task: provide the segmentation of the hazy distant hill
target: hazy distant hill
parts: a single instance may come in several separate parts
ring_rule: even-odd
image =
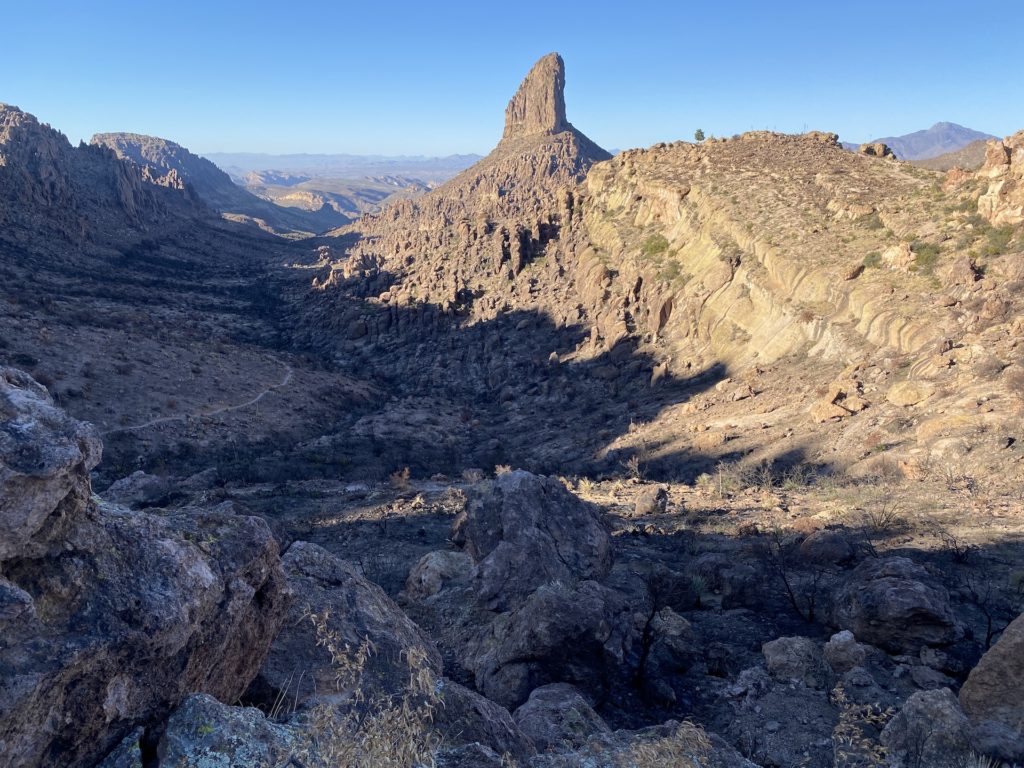
[[[914,161],[915,165],[938,171],[947,171],[954,167],[958,167],[967,170],[976,171],[984,164],[987,140],[980,140],[971,143],[955,151],[946,153],[929,159]]]
[[[480,155],[470,154],[441,157],[332,154],[286,154],[280,155],[253,153],[206,153],[206,157],[241,183],[247,173],[273,171],[281,174],[340,179],[356,179],[366,177],[395,176],[413,177],[428,182],[440,182],[445,181],[481,159]]]
[[[886,143],[902,160],[923,160],[959,150],[975,141],[985,141],[997,137],[949,122],[939,122],[926,130],[922,130],[900,136],[878,138],[872,141]]]

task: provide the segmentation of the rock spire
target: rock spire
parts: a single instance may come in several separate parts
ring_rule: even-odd
[[[555,134],[571,129],[566,117],[564,97],[565,74],[563,60],[558,53],[550,53],[539,60],[532,68],[507,106],[503,139],[509,139],[538,134]]]

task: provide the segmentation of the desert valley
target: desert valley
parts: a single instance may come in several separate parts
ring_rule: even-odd
[[[0,103],[0,766],[92,768],[604,768],[872,768],[1009,768],[1024,763],[1024,134],[997,139],[946,124],[908,136],[846,146],[835,133],[755,131],[608,153],[567,119],[564,60],[553,52],[535,63],[506,107],[502,138],[490,154],[433,158],[201,157],[169,139],[107,132],[77,146],[37,116]]]

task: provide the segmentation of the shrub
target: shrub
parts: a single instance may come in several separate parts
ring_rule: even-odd
[[[337,675],[337,690],[349,696],[341,705],[322,703],[310,711],[302,757],[306,766],[321,768],[411,768],[422,765],[433,765],[433,757],[440,740],[432,727],[433,713],[441,703],[442,685],[426,662],[426,651],[412,647],[405,655],[409,676],[405,691],[395,696],[378,695],[368,699],[361,678],[367,661],[376,650],[368,639],[355,650],[327,625],[328,614],[324,612],[307,616],[315,626],[319,645],[328,651]]]
[[[1013,239],[1015,233],[1013,228],[1008,226],[988,229],[985,234],[986,242],[982,245],[981,252],[983,256],[997,256],[1007,252],[1009,244]]]
[[[881,266],[881,254],[878,250],[870,252],[864,257],[863,264],[865,268],[877,268]]]
[[[705,135],[703,129],[697,128],[694,133],[694,137],[695,141],[699,143],[705,141]]]
[[[389,477],[390,484],[394,488],[401,491],[408,490],[410,486],[410,469],[407,467],[392,473]]]
[[[642,245],[641,248],[643,255],[649,258],[655,257],[667,252],[669,245],[668,240],[663,236],[659,234],[654,234],[647,238]]]
[[[918,271],[925,274],[931,274],[936,266],[941,250],[937,244],[916,241],[911,244],[911,249],[915,256],[914,268]]]

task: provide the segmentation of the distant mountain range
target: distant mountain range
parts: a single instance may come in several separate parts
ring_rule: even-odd
[[[241,183],[245,183],[245,177],[248,173],[273,171],[285,175],[311,178],[356,179],[388,176],[416,178],[425,182],[443,182],[480,160],[481,156],[473,154],[452,155],[443,157],[330,154],[292,154],[228,153],[220,152],[203,155]]]
[[[949,122],[940,122],[927,129],[917,131],[900,136],[892,136],[873,139],[872,142],[881,142],[889,146],[900,160],[916,161],[929,159],[956,152],[975,142],[984,142],[998,137]],[[857,144],[843,142],[846,148],[856,150]]]

